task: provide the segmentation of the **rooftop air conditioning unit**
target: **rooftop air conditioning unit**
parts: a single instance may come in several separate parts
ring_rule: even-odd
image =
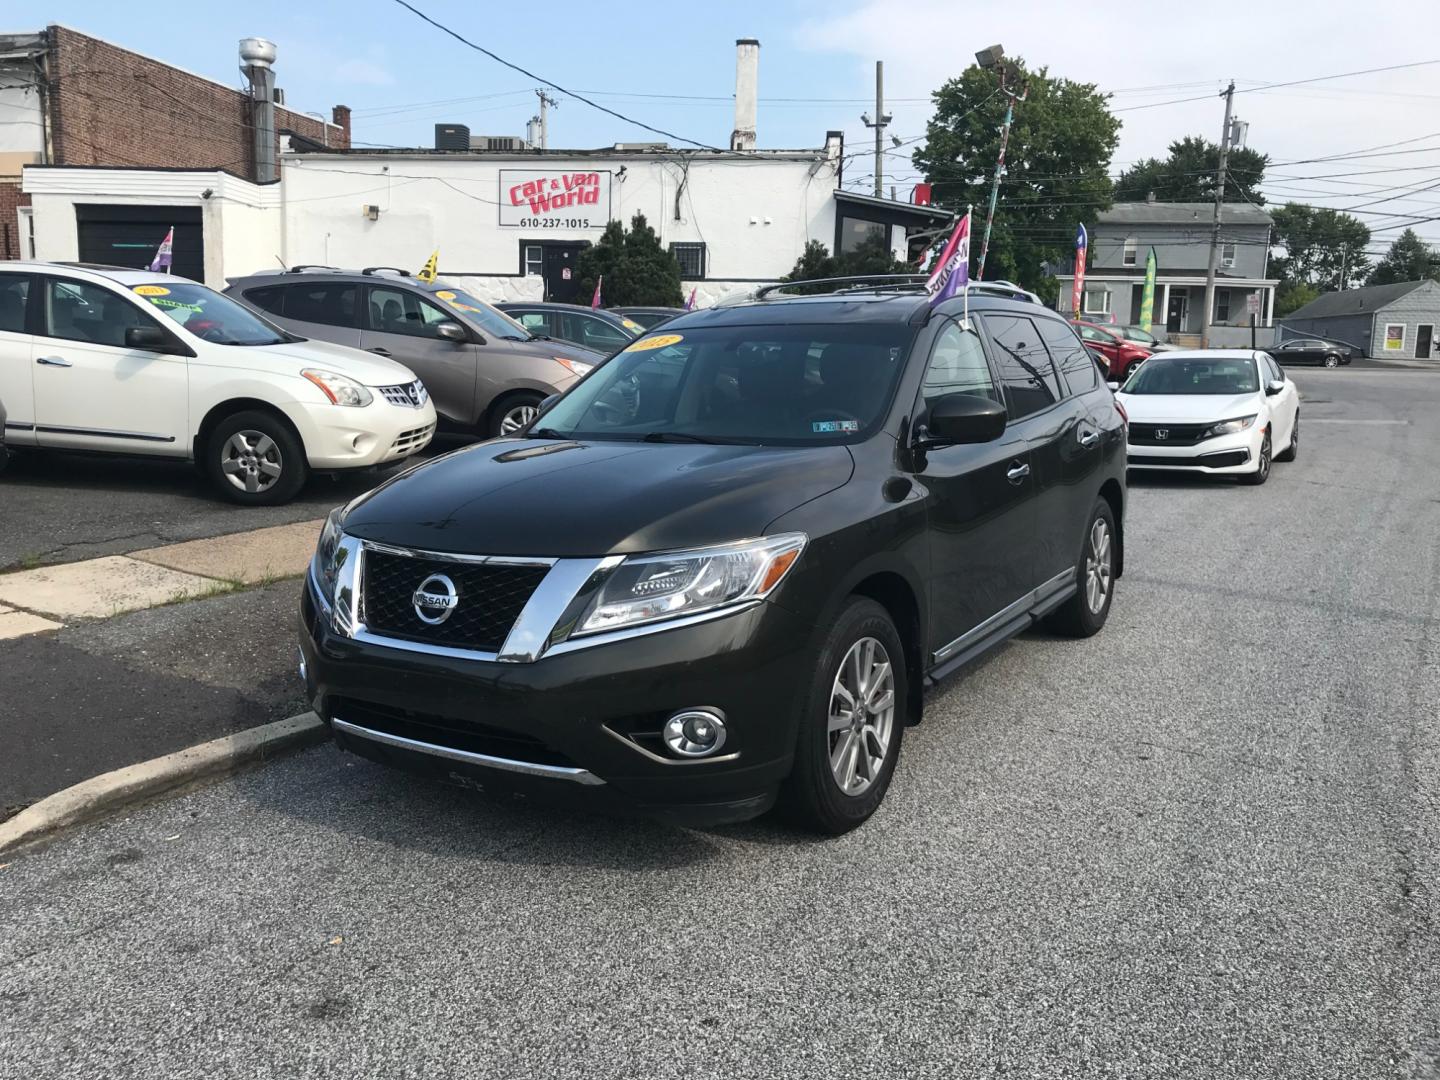
[[[529,145],[524,138],[515,136],[471,136],[469,140],[470,148],[474,150],[491,151],[521,151],[529,149]]]
[[[435,124],[434,148],[438,150],[467,150],[471,148],[469,129],[466,124]]]

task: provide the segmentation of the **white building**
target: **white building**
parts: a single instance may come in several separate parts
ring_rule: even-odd
[[[168,219],[201,224],[186,235],[204,251],[186,253],[189,265],[203,265],[206,283],[219,287],[229,278],[280,265],[394,266],[415,272],[436,249],[441,273],[489,299],[577,299],[575,261],[613,219],[629,224],[639,211],[680,263],[686,294],[695,285],[701,306],[787,274],[811,239],[839,253],[879,239],[901,260],[913,257],[911,233],[942,229],[950,219],[948,211],[841,191],[847,161],[841,132],[829,132],[821,148],[797,150],[754,150],[757,41],[737,41],[736,123],[729,150],[680,149],[661,144],[622,144],[598,150],[331,150],[308,140],[286,140],[278,182],[253,184],[227,172],[26,166],[22,182],[33,209],[33,257],[69,261],[97,247],[87,230],[102,219],[141,214],[163,236]],[[117,250],[113,261],[142,266],[148,252]]]

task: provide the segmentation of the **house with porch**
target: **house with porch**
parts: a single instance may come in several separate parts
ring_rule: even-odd
[[[1158,260],[1152,322],[1146,329],[1161,339],[1185,346],[1200,345],[1214,204],[1207,202],[1164,203],[1151,200],[1116,203],[1088,225],[1089,243],[1080,318],[1129,325],[1138,324],[1148,252],[1153,246]],[[1214,308],[1209,314],[1211,347],[1245,347],[1251,345],[1251,315],[1255,315],[1256,342],[1263,347],[1273,341],[1273,301],[1278,280],[1267,276],[1273,221],[1263,209],[1242,203],[1225,203],[1222,213]],[[1074,271],[1057,275],[1060,286],[1056,309],[1071,314]]]

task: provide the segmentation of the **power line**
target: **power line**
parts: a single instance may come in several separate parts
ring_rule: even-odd
[[[649,125],[598,103],[579,93],[570,91],[559,84],[536,74],[499,56],[487,49],[469,40],[454,30],[432,18],[405,0],[395,0],[395,2],[429,24],[470,48],[505,66],[570,97],[580,100],[602,112],[654,133],[707,150],[720,150],[717,147]]]

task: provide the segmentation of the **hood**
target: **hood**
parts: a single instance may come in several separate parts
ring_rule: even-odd
[[[272,361],[293,361],[296,373],[303,368],[324,368],[350,377],[368,386],[394,385],[413,381],[416,377],[412,371],[401,363],[361,350],[313,339],[265,346],[247,346],[238,350],[253,355],[261,355]]]
[[[548,358],[559,357],[591,365],[597,365],[604,357],[603,353],[556,339],[539,339],[508,342],[518,353]]]
[[[1259,413],[1262,407],[1257,393],[1249,393],[1234,395],[1136,395],[1117,393],[1116,398],[1124,407],[1131,421],[1144,423],[1167,422],[1210,422]]]
[[[461,554],[578,557],[700,547],[758,536],[779,516],[847,482],[854,462],[845,446],[772,448],[748,446],[555,441],[504,439],[480,444],[431,460],[387,482],[351,506],[343,523],[346,533],[377,542]]]

